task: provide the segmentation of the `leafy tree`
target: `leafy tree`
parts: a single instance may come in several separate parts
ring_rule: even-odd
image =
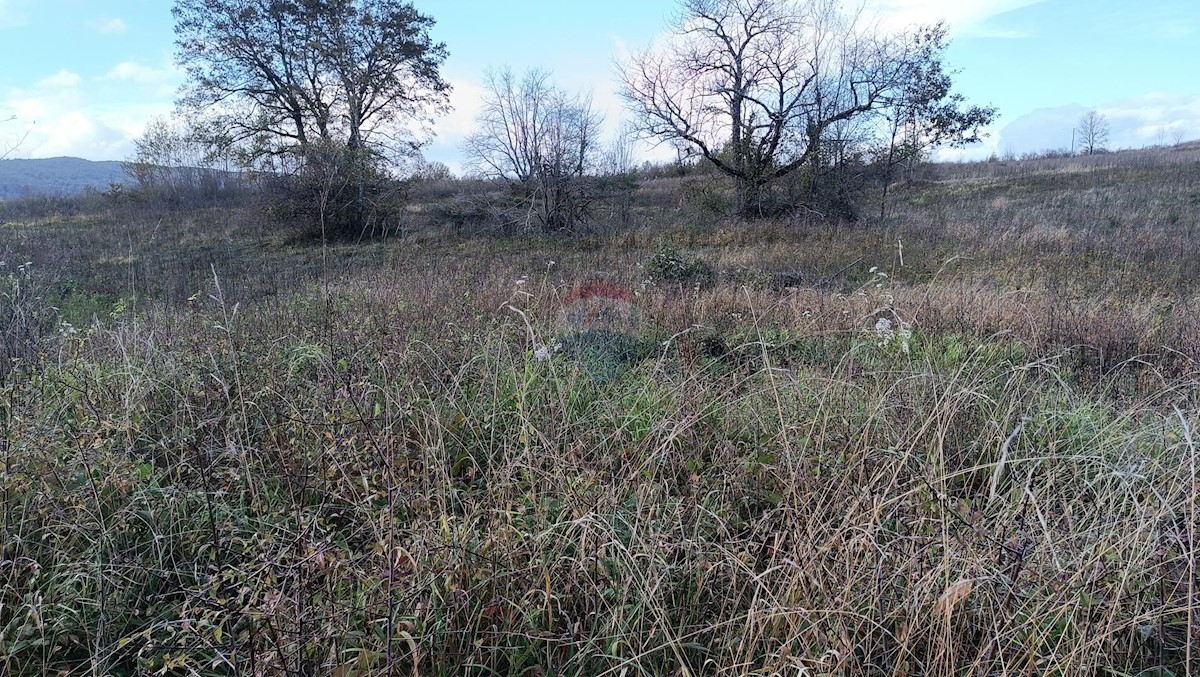
[[[958,147],[978,142],[983,134],[983,129],[994,121],[998,110],[992,106],[967,106],[963,96],[953,91],[952,71],[947,71],[942,58],[949,42],[944,22],[930,26],[919,28],[906,36],[908,59],[905,65],[906,71],[900,85],[881,111],[889,129],[887,147],[881,158],[884,169],[883,189],[880,206],[880,217],[884,217],[889,186],[894,168],[899,165],[905,167],[907,177],[915,164],[925,159],[933,148],[945,146]]]
[[[189,75],[179,102],[185,110],[221,112],[213,127],[228,129],[226,142],[241,143],[250,160],[304,150],[316,143],[340,142],[352,150],[363,148],[380,151],[411,151],[417,142],[404,124],[447,109],[449,86],[438,72],[447,55],[445,45],[433,42],[428,33],[434,22],[403,0],[176,0],[173,10],[176,26],[178,58]]]
[[[415,154],[422,141],[411,131],[448,107],[449,86],[439,73],[448,51],[429,37],[434,20],[418,12],[408,0],[175,0],[174,9],[178,59],[189,76],[178,101],[184,111],[203,114],[210,121],[203,136],[210,144],[231,148],[244,166],[295,171],[315,162],[320,170],[297,175],[324,176],[331,167],[347,172],[350,189],[337,195],[352,202],[347,227],[365,230],[369,200],[366,188],[380,176],[384,162]],[[329,193],[317,187],[307,193]],[[343,214],[347,205],[336,205]]]

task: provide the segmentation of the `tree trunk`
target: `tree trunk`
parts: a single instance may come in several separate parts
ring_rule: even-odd
[[[896,138],[899,131],[899,117],[894,117],[889,143],[888,152],[884,167],[880,205],[880,220],[885,218],[887,202],[892,175],[893,167],[895,163],[896,143]]]
[[[354,105],[352,109],[350,137],[348,145],[349,151],[349,169],[352,173],[355,184],[356,193],[355,198],[353,227],[358,232],[359,237],[363,237],[366,227],[366,211],[365,206],[366,192],[365,188],[366,170],[360,125],[361,114],[358,105]]]
[[[761,218],[764,214],[764,203],[769,187],[769,182],[752,178],[736,178],[736,188],[735,213],[741,217],[750,218]]]

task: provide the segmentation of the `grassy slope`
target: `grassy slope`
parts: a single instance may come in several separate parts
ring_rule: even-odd
[[[1189,258],[1196,245],[1200,165],[1112,159],[1100,167],[952,167],[956,178],[902,188],[887,220],[852,226],[726,222],[695,210],[678,180],[644,185],[631,229],[572,238],[504,237],[449,230],[435,223],[441,197],[431,194],[403,239],[319,250],[260,231],[254,210],[151,214],[101,206],[14,218],[0,232],[7,308],[34,309],[50,298],[73,328],[50,329],[30,314],[5,316],[28,337],[44,329],[34,369],[3,381],[0,672],[199,673],[448,674],[844,674],[1183,674],[1198,635],[1196,577],[1197,274]],[[563,355],[539,362],[532,349],[563,336],[561,301],[574,284],[600,274],[636,289],[641,318],[636,357],[617,380],[594,380]],[[722,271],[712,287],[651,280],[650,254],[663,242]],[[912,325],[907,352],[872,329],[880,317]]]

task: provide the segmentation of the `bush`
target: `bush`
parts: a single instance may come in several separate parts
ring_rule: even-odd
[[[434,162],[420,164],[407,180],[409,187],[409,195],[415,203],[428,202],[450,198],[460,191],[463,181],[455,177],[443,163]]]
[[[675,283],[687,286],[706,288],[714,285],[718,277],[717,272],[712,265],[698,258],[688,259],[673,247],[663,244],[655,251],[646,264],[646,269],[654,281]]]
[[[143,136],[135,141],[135,152],[132,158],[123,164],[124,173],[133,181],[132,185],[112,184],[108,192],[109,197],[118,202],[146,202],[164,205],[178,210],[231,201],[241,197],[246,187],[242,172],[220,168],[222,161],[227,158],[198,136],[197,131],[184,121],[158,118],[150,121]]]
[[[266,202],[269,215],[274,222],[297,224],[302,234],[313,238],[358,239],[385,236],[398,229],[406,191],[406,185],[390,176],[376,157],[339,147],[317,147],[305,151],[300,169],[288,175],[279,175],[263,180],[262,189],[268,198]]]
[[[494,233],[515,233],[524,230],[519,205],[506,190],[498,189],[492,181],[460,181],[457,190],[449,197],[431,202],[425,209],[425,214],[430,226],[449,226],[466,230]]]
[[[833,166],[826,166],[816,170],[804,168],[759,188],[756,196],[747,199],[740,216],[758,219],[768,219],[786,217],[800,213],[814,215],[824,220],[853,222],[858,220],[862,201],[867,187],[868,169],[862,162],[856,160]],[[735,199],[730,190],[732,180],[727,177],[708,173],[688,178],[682,185],[683,197],[680,204],[687,204],[702,216],[724,216],[733,212]]]
[[[709,173],[700,173],[684,180],[681,185],[682,195],[680,206],[689,205],[698,214],[705,217],[720,216],[728,216],[733,210],[733,201],[729,189],[729,182],[727,178]]]
[[[860,206],[863,201],[871,171],[861,158],[848,158],[832,166],[824,166],[818,169],[807,167],[785,178],[777,189],[768,193],[763,209],[765,216],[781,216],[793,214],[803,210],[824,220],[854,222],[860,218]]]

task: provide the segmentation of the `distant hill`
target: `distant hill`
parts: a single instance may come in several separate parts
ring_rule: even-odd
[[[124,174],[120,162],[112,161],[95,162],[73,157],[60,157],[44,159],[14,159],[0,160],[0,199],[7,199],[30,195],[70,195],[82,193],[88,186],[103,190],[113,183],[127,183],[130,179]]]

